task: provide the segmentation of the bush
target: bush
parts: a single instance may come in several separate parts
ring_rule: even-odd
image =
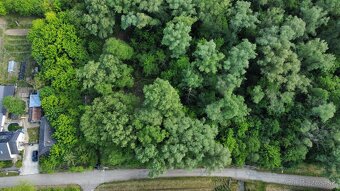
[[[6,15],[7,13],[5,6],[1,0],[0,2],[0,15]]]
[[[58,0],[7,0],[3,0],[3,2],[4,3],[0,2],[0,16],[1,14],[1,3],[2,5],[5,11],[5,13],[7,12],[21,15],[22,16],[29,16],[38,15],[36,16],[42,15],[46,12],[48,11],[59,10],[60,8],[60,1]]]
[[[18,125],[20,124],[14,123],[10,124],[8,127],[8,131],[15,131],[23,128],[20,126]]]
[[[17,115],[21,115],[25,113],[25,102],[19,98],[12,96],[6,96],[3,100],[3,105],[8,111],[10,113]]]
[[[70,172],[84,172],[85,168],[84,170],[84,167],[80,166],[74,166],[76,167],[72,167],[68,170],[70,170]]]
[[[22,166],[22,160],[18,160],[15,164],[16,169],[17,168],[21,168]]]
[[[13,166],[13,165],[12,161],[0,161],[0,169],[3,168],[9,168]]]

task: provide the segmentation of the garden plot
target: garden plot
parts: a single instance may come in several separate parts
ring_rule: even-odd
[[[5,24],[0,26],[0,84],[14,84],[18,82],[25,82],[26,80],[30,80],[33,68],[33,61],[31,57],[31,46],[27,38],[28,29],[8,29]],[[9,64],[10,61],[14,61],[14,64]],[[21,79],[17,79],[20,75]],[[10,72],[8,71],[10,67]]]

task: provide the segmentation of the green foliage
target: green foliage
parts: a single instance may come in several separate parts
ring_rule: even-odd
[[[231,12],[232,17],[230,21],[230,26],[232,29],[233,30],[237,32],[244,28],[255,28],[257,23],[259,22],[257,18],[257,14],[255,12],[254,14],[251,8],[250,9],[251,3],[244,1],[237,1],[233,8]]]
[[[140,29],[148,25],[155,25],[159,24],[159,21],[143,13],[137,13],[135,14],[130,12],[126,15],[123,15],[121,18],[121,28],[125,30],[126,29],[131,26],[135,26]]]
[[[61,5],[59,0],[2,0],[0,3],[0,10],[1,10],[1,6],[5,12],[4,12],[2,13],[6,14],[6,12],[18,14],[22,16],[31,16],[36,15],[40,16],[49,11],[55,11],[60,10],[60,5]],[[1,15],[1,11],[0,12],[0,16]]]
[[[130,126],[130,122],[137,102],[137,98],[132,95],[121,93],[123,92],[119,92],[100,98],[96,98],[93,102],[92,106],[87,106],[83,115],[81,119],[81,129],[87,141],[95,145],[104,146],[112,144],[119,146],[125,147],[133,141],[134,137],[132,133],[132,127]]]
[[[3,191],[36,191],[36,189],[33,185],[26,183],[21,183],[20,185],[13,187],[8,188],[4,188]]]
[[[308,71],[309,71],[318,69],[324,72],[328,71],[334,67],[335,56],[331,54],[326,54],[327,49],[328,51],[328,46],[326,42],[317,38],[317,39],[309,41],[305,44],[300,44],[298,47],[298,52],[299,56],[303,59],[302,62],[304,68],[305,66]]]
[[[107,39],[104,45],[103,52],[105,54],[110,54],[117,58],[121,60],[126,60],[131,59],[134,53],[134,50],[127,44],[125,42],[118,39],[112,38],[108,38],[110,39]]]
[[[7,11],[5,6],[3,2],[1,0],[0,2],[0,15],[3,16],[7,14]]]
[[[181,15],[185,16],[189,16],[194,15],[196,14],[194,0],[166,0],[166,1],[169,5],[169,9],[171,9],[171,12],[173,16],[181,16]]]
[[[12,123],[8,125],[8,131],[15,131],[21,129],[22,129],[22,127],[15,123]]]
[[[201,72],[210,73],[216,74],[217,70],[221,68],[220,62],[224,57],[224,55],[216,50],[216,45],[213,40],[207,41],[204,39],[198,43],[195,53],[194,51],[194,55],[196,58],[195,62],[192,64],[196,65]]]
[[[228,150],[223,148],[220,144],[216,143],[214,139],[217,133],[216,129],[205,124],[198,120],[194,120],[188,117],[178,118],[170,117],[163,122],[165,129],[160,131],[155,129],[155,126],[153,129],[166,135],[171,139],[165,139],[162,137],[156,136],[160,138],[155,142],[142,142],[143,147],[137,146],[136,151],[137,158],[148,165],[151,170],[150,174],[153,176],[157,175],[167,169],[178,168],[194,168],[200,165],[202,165],[208,169],[212,170],[217,168],[221,168],[230,162]],[[154,132],[152,131],[148,131],[139,135],[143,137],[148,135],[155,136]],[[148,129],[148,126],[143,127]]]
[[[183,107],[180,100],[178,93],[170,84],[169,82],[164,80],[158,79],[156,79],[153,84],[144,87],[143,92],[144,90],[144,106],[148,108],[153,108],[157,110],[163,115],[167,117],[180,115],[183,111]]]
[[[317,107],[315,107],[312,109],[312,113],[320,117],[322,121],[322,122],[326,122],[328,120],[333,117],[336,110],[336,108],[334,104],[333,103],[329,103],[327,104],[321,105]]]
[[[221,32],[225,30],[228,16],[228,12],[230,5],[231,5],[230,0],[194,0],[194,1],[197,5],[197,9],[198,9],[197,13],[199,18],[203,23],[203,27],[210,31],[211,33],[216,32]]]
[[[207,106],[206,109],[207,116],[212,120],[218,122],[222,124],[236,117],[243,117],[247,115],[248,113],[248,109],[246,105],[245,106],[243,97],[234,95],[226,95],[224,98]]]
[[[24,101],[17,97],[11,96],[6,96],[3,100],[3,105],[7,110],[10,113],[17,115],[21,115],[25,113],[26,106]]]
[[[83,88],[85,89],[94,88],[98,93],[105,94],[110,94],[113,90],[117,88],[132,87],[133,83],[133,79],[131,75],[133,69],[129,66],[125,64],[122,64],[120,60],[116,57],[109,54],[100,56],[99,62],[89,61],[84,67],[79,69],[77,73],[79,77],[83,80]]]
[[[163,35],[162,44],[168,47],[171,52],[171,57],[176,58],[180,57],[186,53],[186,50],[189,46],[192,38],[189,33],[191,30],[191,26],[194,22],[194,19],[189,17],[181,16],[180,17],[176,17],[171,21],[167,23],[165,28],[163,31],[164,37]]]
[[[280,149],[278,146],[274,145],[265,144],[264,146],[263,144],[263,149],[261,155],[261,159],[260,164],[265,167],[268,168],[272,168],[279,167],[281,166]]]
[[[32,28],[29,33],[28,38],[32,44],[32,55],[41,67],[40,77],[44,80],[51,83],[54,88],[60,89],[64,89],[77,86],[77,83],[71,80],[75,78],[75,64],[84,60],[87,56],[85,51],[82,45],[82,41],[77,37],[75,28],[72,24],[65,23],[64,18],[65,14],[62,13],[57,15],[52,12],[46,14],[46,20],[39,19],[34,21]]]
[[[256,45],[251,43],[247,40],[244,40],[244,41],[237,45],[231,48],[228,57],[224,63],[223,66],[224,71],[226,74],[223,78],[223,82],[221,81],[219,85],[220,87],[223,83],[223,89],[226,89],[230,91],[234,90],[236,88],[240,87],[241,84],[244,78],[245,77],[243,77],[246,72],[246,70],[249,66],[249,61],[250,59],[254,59],[256,56],[255,48],[256,50]]]
[[[340,90],[339,65],[340,39],[339,0],[263,0],[259,1],[201,0],[88,0],[84,2],[59,0],[44,0],[41,14],[48,10],[55,10],[60,13],[46,13],[46,19],[39,19],[34,22],[28,38],[32,43],[32,55],[39,65],[40,73],[35,76],[36,86],[42,86],[40,93],[45,114],[56,131],[53,135],[57,140],[48,157],[40,162],[42,169],[49,172],[59,168],[67,169],[71,167],[94,165],[99,158],[102,165],[132,167],[146,167],[151,169],[151,175],[156,175],[170,168],[187,168],[204,167],[211,169],[224,167],[229,161],[229,154],[234,165],[256,165],[268,168],[286,167],[303,162],[322,163],[327,169],[327,176],[339,182],[339,118]],[[16,8],[28,6],[20,0],[22,5],[9,9],[4,2],[5,8],[10,14]],[[86,50],[91,54],[89,59]]]
[[[97,36],[103,39],[107,37],[113,33],[113,29],[115,25],[115,15],[113,11],[111,10],[106,1],[98,0],[85,0],[86,10],[87,11],[83,18],[85,24],[90,34]]]
[[[326,25],[329,19],[329,17],[326,17],[327,13],[327,12],[322,9],[321,7],[317,6],[312,6],[312,4],[310,0],[307,0],[303,2],[303,6],[301,8],[302,19],[305,21],[306,25],[306,33],[308,33],[312,35],[316,35],[316,29],[323,25]]]

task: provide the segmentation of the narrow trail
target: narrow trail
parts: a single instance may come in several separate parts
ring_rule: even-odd
[[[80,173],[65,173],[45,174],[41,174],[22,176],[6,177],[0,178],[0,187],[8,187],[17,185],[24,181],[37,185],[49,185],[72,184],[77,184],[81,186],[84,191],[92,191],[99,185],[106,182],[121,180],[125,180],[147,178],[148,170],[142,169],[119,169],[113,170],[101,171],[97,170]],[[202,176],[208,176],[229,177],[240,180],[252,180],[296,186],[311,187],[325,189],[334,189],[337,185],[331,182],[326,178],[320,177],[316,177],[293,175],[271,173],[269,172],[262,172],[246,169],[240,169],[228,168],[208,174],[202,169],[196,169],[191,171],[183,170],[171,170],[159,177],[179,177]]]

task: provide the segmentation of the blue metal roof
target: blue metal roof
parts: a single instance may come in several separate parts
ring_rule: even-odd
[[[29,107],[41,107],[41,103],[40,99],[39,94],[31,94],[30,97],[29,103]]]

